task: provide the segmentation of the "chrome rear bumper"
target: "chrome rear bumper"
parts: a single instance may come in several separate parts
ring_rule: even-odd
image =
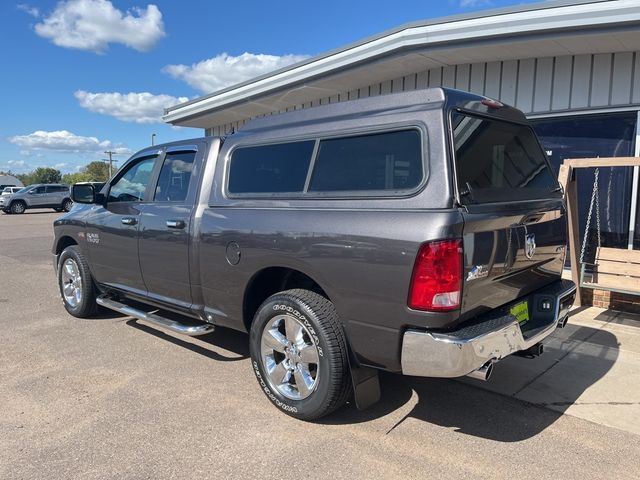
[[[480,368],[489,362],[494,362],[518,351],[527,349],[550,335],[559,324],[563,324],[573,302],[576,288],[573,282],[562,280],[527,297],[544,296],[555,299],[555,308],[547,320],[532,322],[532,327],[523,332],[517,320],[510,314],[495,314],[483,321],[463,327],[455,331],[440,333],[411,329],[406,331],[403,338],[401,364],[403,375],[434,377],[457,377],[464,376]]]

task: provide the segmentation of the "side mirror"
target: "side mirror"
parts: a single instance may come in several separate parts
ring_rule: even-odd
[[[72,186],[71,193],[71,197],[74,203],[91,204],[96,203],[96,195],[95,190],[93,185],[89,184],[77,184]]]

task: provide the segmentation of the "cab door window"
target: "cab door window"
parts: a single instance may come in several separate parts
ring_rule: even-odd
[[[108,202],[140,202],[144,200],[145,193],[153,172],[154,165],[157,157],[153,156],[144,158],[130,166],[125,172],[111,187],[109,193]]]
[[[46,187],[44,186],[40,186],[31,190],[30,193],[37,194],[44,194],[45,192]]]
[[[181,202],[186,199],[193,170],[196,153],[195,151],[187,151],[183,152],[173,152],[167,153],[161,169],[154,196],[154,201],[165,202]]]

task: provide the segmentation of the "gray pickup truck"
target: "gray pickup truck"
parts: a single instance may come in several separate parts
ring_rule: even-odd
[[[252,367],[262,390],[279,409],[299,419],[313,420],[334,411],[352,397],[359,408],[365,408],[379,399],[378,370],[418,376],[489,378],[493,364],[511,353],[533,358],[542,352],[541,341],[565,323],[575,295],[574,283],[562,279],[567,227],[562,192],[535,134],[520,111],[487,98],[458,91],[438,88],[327,105],[253,120],[237,132],[221,137],[208,137],[150,147],[135,154],[99,192],[91,185],[75,185],[72,196],[78,206],[55,221],[54,257],[58,281],[65,308],[76,317],[92,316],[100,305],[188,336],[205,334],[220,326],[248,332]]]

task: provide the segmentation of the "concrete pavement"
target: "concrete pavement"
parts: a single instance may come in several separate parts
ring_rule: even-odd
[[[573,310],[566,328],[556,330],[553,336],[544,342],[545,352],[539,359],[531,360],[514,357],[506,359],[495,366],[493,378],[488,382],[480,382],[469,379],[462,380],[483,388],[594,422],[628,431],[640,435],[640,318],[636,315],[590,307]]]
[[[515,358],[499,363],[490,383],[382,375],[383,401],[363,413],[349,405],[320,423],[301,423],[277,411],[263,396],[250,369],[246,335],[223,329],[195,340],[165,333],[128,318],[107,314],[95,319],[79,320],[68,316],[60,303],[50,262],[51,224],[56,214],[30,212],[21,216],[0,216],[0,479],[106,478],[314,478],[558,478],[636,478],[640,443],[637,427],[638,375],[638,341],[636,320],[608,312],[579,311],[566,331],[559,331],[538,360]]]

